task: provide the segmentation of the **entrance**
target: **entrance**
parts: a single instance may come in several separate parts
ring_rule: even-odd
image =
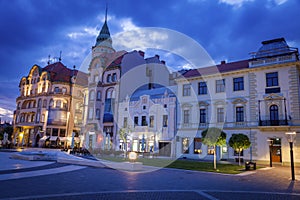
[[[171,154],[171,143],[169,142],[159,142],[159,155],[162,156],[168,156],[168,158]]]
[[[272,158],[273,163],[274,162],[282,162],[281,147],[281,139],[279,138],[271,138],[272,144],[270,149]]]

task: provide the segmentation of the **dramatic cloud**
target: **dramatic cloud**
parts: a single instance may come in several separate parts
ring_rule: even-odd
[[[210,58],[217,63],[223,60],[233,61],[250,58],[249,53],[258,50],[261,41],[281,37],[285,37],[290,46],[300,47],[300,25],[297,21],[300,17],[300,1],[296,0],[197,0],[179,1],[167,0],[163,1],[157,0],[150,1],[142,0],[138,1],[134,0],[110,0],[108,6],[108,25],[113,38],[113,46],[119,51],[123,47],[129,50],[146,47],[153,49],[147,51],[147,55],[151,56],[158,54],[174,69],[188,68],[192,66],[201,66],[209,63],[197,61],[196,57],[200,58],[205,57]],[[87,1],[77,0],[44,1],[36,0],[16,0],[0,1],[1,44],[0,49],[1,70],[0,79],[5,86],[0,86],[1,108],[12,111],[15,107],[14,102],[18,95],[18,86],[21,76],[27,76],[30,69],[35,63],[44,68],[51,54],[51,59],[59,57],[62,50],[62,62],[69,67],[76,65],[77,69],[87,67],[91,48],[95,43],[96,37],[103,24],[105,16],[105,10],[106,0],[91,0]],[[156,30],[171,30],[189,38],[190,43],[179,39],[163,31]],[[144,30],[152,30],[148,27],[157,28],[150,33]],[[202,47],[201,51],[194,47]]]

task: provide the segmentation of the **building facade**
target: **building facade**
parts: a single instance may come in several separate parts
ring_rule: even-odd
[[[144,52],[140,51],[134,51],[130,52],[122,51],[115,51],[112,46],[112,41],[106,19],[96,40],[96,44],[92,48],[92,59],[89,66],[88,91],[88,98],[86,101],[86,107],[87,111],[86,122],[84,129],[85,146],[89,149],[104,149],[109,150],[114,149],[118,149],[118,144],[119,142],[117,138],[118,132],[118,112],[119,101],[123,101],[127,96],[131,96],[138,87],[145,85],[149,88],[153,88],[154,83],[166,86],[169,86],[169,78],[170,74],[165,65],[165,62],[160,60],[158,55],[150,58],[144,58]]]
[[[123,136],[119,133],[117,138],[119,150],[126,151],[144,152],[155,153],[161,156],[175,157],[175,147],[176,125],[176,108],[177,104],[176,91],[176,85],[169,88],[165,87],[158,87],[154,89],[150,89],[140,88],[133,93],[131,97],[127,97],[123,102],[119,102],[118,113],[118,124],[119,130],[123,130],[125,132],[125,136]]]
[[[254,160],[269,161],[271,152],[273,162],[289,162],[289,147],[285,132],[295,132],[299,131],[300,108],[299,100],[300,96],[299,89],[299,69],[300,65],[298,49],[289,47],[283,38],[281,38],[262,42],[262,46],[258,51],[254,53],[252,58],[236,62],[228,63],[224,61],[220,64],[215,66],[191,70],[185,73],[183,78],[177,79],[178,93],[179,103],[177,111],[178,121],[177,126],[178,130],[177,135],[177,157],[183,156],[192,158],[211,159],[214,151],[217,151],[218,159],[234,159],[236,155],[235,151],[229,147],[228,142],[232,134],[241,133],[247,135],[250,139],[251,143],[251,147],[242,153],[243,158],[247,160]],[[227,144],[216,149],[203,145],[201,137],[202,131],[210,127],[217,127],[222,129],[227,135]],[[296,142],[296,150],[295,157],[297,162],[300,162],[299,146]],[[296,141],[299,141],[300,134],[297,134]]]
[[[22,78],[19,85],[20,95],[16,100],[17,107],[14,114],[14,139],[13,143],[17,146],[38,147],[58,147],[63,148],[70,147],[72,139],[72,133],[74,132],[74,145],[79,146],[83,144],[80,140],[79,135],[83,121],[83,108],[84,92],[87,85],[87,74],[78,71],[74,69],[69,69],[60,62],[55,62],[43,68],[35,64],[30,70],[28,76]]]

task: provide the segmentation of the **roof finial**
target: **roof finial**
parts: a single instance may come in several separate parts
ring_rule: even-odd
[[[107,13],[108,7],[108,3],[106,1],[106,6],[105,19],[105,23],[107,20]]]

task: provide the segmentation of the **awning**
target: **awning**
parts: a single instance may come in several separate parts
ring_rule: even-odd
[[[64,142],[65,141],[69,140],[66,138],[68,137],[59,137],[59,140]]]
[[[39,141],[44,141],[48,139],[50,137],[48,136],[43,136],[42,139],[41,137]]]
[[[50,141],[56,141],[58,137],[59,136],[51,136],[50,139]]]

